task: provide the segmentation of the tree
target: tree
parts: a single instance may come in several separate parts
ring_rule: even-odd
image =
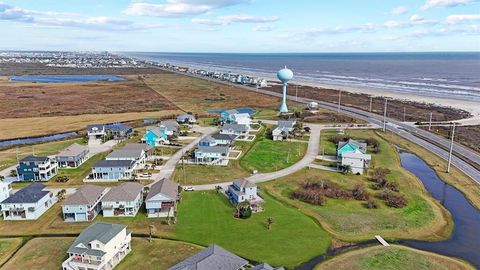
[[[271,230],[272,225],[274,222],[274,221],[273,217],[268,217],[267,220],[267,226],[268,230]]]
[[[16,177],[17,175],[17,170],[11,170],[9,175],[12,177]]]
[[[217,194],[221,192],[220,191],[222,190],[222,187],[218,185],[214,187],[216,188],[215,189]]]
[[[351,174],[353,173],[352,168],[350,165],[342,165],[342,170],[344,174],[349,175],[347,174]]]
[[[235,214],[234,214],[236,218],[249,218],[251,214],[250,202],[248,200],[244,200],[246,201],[241,202],[236,205]]]
[[[59,191],[58,192],[56,196],[59,202],[60,201],[61,201],[65,199],[66,191],[67,190],[63,189]]]

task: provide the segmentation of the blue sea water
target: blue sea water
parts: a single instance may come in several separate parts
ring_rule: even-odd
[[[27,82],[50,83],[54,83],[75,82],[81,82],[104,81],[121,81],[125,79],[121,76],[113,75],[26,75],[22,76],[11,76],[8,81],[15,82]]]
[[[265,77],[274,77],[276,71],[286,65],[294,71],[295,75],[294,80],[343,86],[362,87],[372,89],[379,89],[393,92],[474,101],[480,101],[480,52],[442,52],[420,53],[294,53],[272,54],[212,53],[177,53],[129,52],[124,55],[162,63],[169,63],[184,66],[201,68],[209,70],[238,72],[250,73]]]

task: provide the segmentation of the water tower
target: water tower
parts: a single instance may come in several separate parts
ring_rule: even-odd
[[[293,77],[293,72],[285,66],[286,67],[282,69],[277,72],[277,76],[278,78],[282,83],[282,103],[280,107],[280,113],[287,113],[288,109],[286,104],[287,90],[287,84]]]

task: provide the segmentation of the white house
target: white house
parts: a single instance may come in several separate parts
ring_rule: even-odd
[[[260,201],[264,201],[257,195],[257,187],[254,183],[249,181],[245,179],[237,179],[233,181],[232,185],[228,186],[227,194],[230,196],[231,201],[235,204],[243,202],[248,200],[251,203],[259,202]]]
[[[142,149],[119,149],[113,151],[109,154],[106,156],[105,160],[130,160],[135,162],[133,168],[133,170],[139,170],[144,168],[145,167],[146,155],[145,151]]]
[[[225,124],[221,127],[220,132],[220,134],[235,135],[235,136],[246,135],[248,134],[250,130],[250,126],[246,125],[232,124]]]
[[[0,179],[0,203],[9,197],[12,190],[11,183],[2,181]],[[1,211],[1,206],[0,204],[0,210]],[[1,212],[0,212],[0,215],[3,213]]]
[[[96,124],[94,125],[88,125],[86,129],[87,129],[87,132],[89,139],[93,140],[95,139],[99,139],[103,138],[106,134],[105,124]]]
[[[197,122],[196,117],[191,114],[184,114],[177,116],[177,118],[176,119],[178,123],[183,124],[193,124]]]
[[[124,179],[131,179],[134,171],[135,161],[131,160],[99,160],[92,166],[92,170],[91,177],[94,181],[104,182],[111,181],[116,181]]]
[[[172,217],[175,215],[178,199],[179,201],[179,195],[178,191],[179,187],[177,183],[167,179],[162,179],[151,186],[148,194],[145,201],[147,213],[148,218],[163,217]]]
[[[121,216],[132,217],[136,216],[143,202],[143,185],[135,182],[127,182],[117,186],[112,187],[107,193],[101,200],[102,209],[104,217],[117,217]]]
[[[353,174],[363,174],[364,170],[364,168],[367,168],[371,159],[371,155],[362,153],[358,151],[353,151],[355,152],[344,152],[341,157],[341,165],[344,166],[350,166],[351,169]]]
[[[101,201],[102,197],[106,194],[106,189],[105,187],[86,185],[77,189],[75,193],[66,198],[62,206],[63,217],[66,222],[73,222],[90,221],[94,219],[98,214],[101,210]]]
[[[274,141],[280,141],[286,139],[289,133],[293,131],[296,123],[296,120],[280,120],[279,122],[278,120],[278,125],[272,132],[272,137]]]
[[[131,232],[127,230],[127,226],[119,224],[94,223],[81,232],[67,251],[68,257],[62,264],[62,270],[110,270],[120,263],[131,250]]]
[[[246,125],[250,126],[252,124],[252,120],[250,116],[250,114],[246,113],[237,113],[232,115],[233,121],[233,123],[241,125]]]
[[[228,157],[230,150],[230,146],[198,146],[194,153],[195,162],[198,164],[205,164],[216,165],[212,163],[215,163],[225,161],[228,163]],[[228,165],[223,162],[222,164],[217,164],[220,165]]]
[[[35,183],[23,188],[11,195],[0,203],[0,207],[5,220],[36,220],[52,206],[57,200],[51,191],[44,190],[45,186],[39,183]]]

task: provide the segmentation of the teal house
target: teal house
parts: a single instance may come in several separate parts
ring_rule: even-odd
[[[353,152],[365,154],[367,149],[367,144],[363,142],[358,141],[351,139],[347,140],[349,141],[340,142],[338,143],[337,152],[337,157],[341,157],[343,153],[351,153]]]
[[[147,130],[142,139],[143,142],[153,147],[158,146],[164,144],[168,144],[169,142],[168,137],[166,133],[166,130],[159,127],[147,127]]]
[[[235,123],[235,114],[236,114],[240,113],[236,110],[234,109],[230,110],[227,110],[220,113],[220,121],[224,123]]]

